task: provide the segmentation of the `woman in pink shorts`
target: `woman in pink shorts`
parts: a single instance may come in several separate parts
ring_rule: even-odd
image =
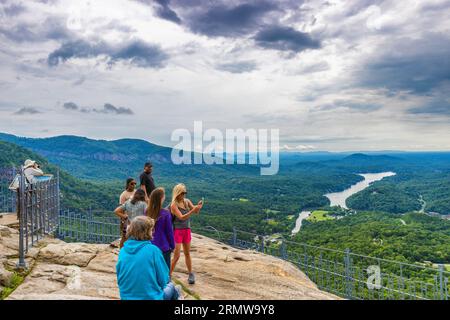
[[[183,246],[183,251],[185,258],[186,266],[189,272],[188,283],[193,285],[195,282],[195,276],[192,270],[192,263],[190,253],[191,235],[190,220],[190,216],[195,213],[199,213],[199,212],[203,204],[201,200],[195,207],[190,200],[185,198],[187,192],[184,184],[178,184],[173,188],[172,201],[170,206],[170,210],[174,218],[173,224],[174,228],[174,235],[175,245],[174,254],[171,266],[170,275],[172,275],[174,269],[180,257],[181,246]]]

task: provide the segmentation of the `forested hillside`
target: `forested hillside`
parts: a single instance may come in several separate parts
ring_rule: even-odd
[[[219,230],[231,231],[233,227],[246,231],[264,234],[280,233],[288,236],[294,225],[298,212],[303,209],[323,208],[344,218],[313,222],[305,221],[301,231],[294,240],[316,245],[344,249],[348,247],[358,253],[405,261],[429,261],[449,263],[450,222],[416,213],[400,214],[420,209],[422,204],[418,199],[421,194],[425,200],[427,208],[439,208],[443,214],[448,206],[449,182],[448,163],[439,156],[428,155],[428,163],[399,156],[388,157],[378,156],[373,158],[359,154],[337,159],[321,155],[321,160],[313,161],[304,156],[299,163],[290,158],[288,166],[282,164],[278,176],[260,176],[258,166],[218,166],[195,165],[173,166],[161,160],[154,161],[154,173],[156,184],[165,187],[169,201],[172,187],[179,182],[183,182],[188,186],[189,197],[195,202],[204,196],[206,204],[200,215],[193,217],[194,226],[212,226]],[[69,155],[63,155],[59,160],[64,169],[61,173],[62,205],[66,208],[75,208],[84,213],[88,208],[99,209],[106,215],[111,214],[116,205],[125,180],[129,176],[137,178],[140,171],[141,162],[133,162],[132,173],[121,170],[130,164],[111,154],[111,160],[106,160],[78,157],[72,158],[73,164],[62,161]],[[396,171],[397,175],[373,184],[372,186],[348,199],[348,204],[351,208],[366,211],[351,215],[328,207],[329,202],[324,193],[340,191],[362,180],[359,172],[382,172],[388,163],[388,170]],[[20,146],[0,141],[0,166],[20,165],[27,158],[38,160],[45,172],[56,174],[57,167],[42,156]],[[98,167],[90,180],[75,177],[71,174],[82,176],[87,175],[73,168],[85,165]],[[111,153],[110,143],[79,140],[81,144],[94,144],[96,149],[106,146]],[[100,173],[118,178],[100,180],[96,175]],[[65,146],[69,151],[77,149],[73,142]],[[121,140],[120,144],[128,145],[133,141]],[[141,149],[129,147],[137,153]],[[362,163],[355,163],[359,158]]]
[[[305,222],[301,232],[296,236],[295,240],[329,248],[342,249],[349,248],[354,252],[382,258],[400,261],[417,262],[430,261],[434,263],[450,263],[450,222],[443,219],[435,218],[419,213],[409,213],[399,217],[388,213],[378,212],[361,212],[357,214],[345,217],[341,219],[316,223]]]
[[[393,213],[402,213],[420,210],[421,204],[419,201],[419,194],[416,192],[406,190],[398,185],[385,181],[381,181],[354,195],[347,199],[347,206],[354,209],[361,210],[383,211]]]
[[[97,184],[89,181],[85,181],[75,178],[64,170],[60,170],[61,187],[62,197],[62,205],[64,208],[85,209],[90,207],[95,208],[103,208],[106,210],[112,210],[117,203],[117,195],[120,190],[117,185],[111,184]],[[50,163],[44,158],[22,147],[9,143],[0,141],[0,167],[19,166],[23,164],[26,159],[32,159],[38,162],[45,173],[56,174],[58,167]]]

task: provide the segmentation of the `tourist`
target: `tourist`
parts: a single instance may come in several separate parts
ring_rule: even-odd
[[[43,176],[44,174],[37,162],[29,159],[27,159],[24,164],[24,174],[28,183],[33,183],[36,181],[35,177],[39,176]]]
[[[190,253],[191,236],[190,221],[191,215],[200,211],[204,203],[201,200],[195,207],[190,200],[186,199],[187,190],[184,184],[178,184],[173,188],[172,201],[170,207],[171,212],[174,217],[173,226],[174,224],[174,234],[175,246],[174,255],[171,267],[171,275],[179,259],[180,255],[181,246],[183,246],[183,251],[185,258],[185,262],[189,273],[188,278],[188,284],[195,284],[195,276],[192,270],[192,263]]]
[[[129,222],[135,217],[143,215],[146,215],[147,205],[145,201],[145,192],[142,190],[136,190],[132,198],[128,200],[123,204],[116,208],[114,212],[121,220],[120,228],[121,232],[121,237],[120,248],[122,248],[124,243],[126,240],[126,232]]]
[[[161,249],[164,258],[169,269],[170,269],[171,265],[171,253],[175,247],[173,230],[172,221],[172,217],[169,210],[162,208],[165,198],[165,192],[163,188],[155,188],[150,195],[149,204],[147,210],[147,216],[151,218],[155,221],[155,225],[152,243]]]
[[[173,284],[169,278],[169,270],[165,262],[160,249],[151,243],[152,237],[152,230],[154,226],[154,222],[151,218],[144,216],[139,216],[131,220],[127,233],[128,240],[125,243],[123,248],[120,252],[116,266],[117,279],[121,300],[176,300],[182,297],[180,287]]]
[[[132,198],[135,192],[136,181],[132,178],[128,178],[126,181],[126,186],[125,190],[121,193],[119,200],[119,204],[121,205],[125,203],[128,200]]]
[[[141,173],[140,178],[140,188],[145,191],[145,198],[147,202],[148,202],[151,192],[156,188],[154,182],[154,180],[152,176],[153,167],[152,163],[148,162],[144,164],[144,171]]]
[[[41,177],[45,174],[37,162],[30,159],[27,159],[24,163],[23,169],[23,173],[27,182],[30,184],[34,184],[39,181],[37,177]],[[29,199],[34,199],[37,208],[41,208],[41,197],[42,193],[40,189],[38,192],[36,188],[25,188],[25,190]],[[21,194],[18,192],[17,202],[18,206],[17,207],[17,217],[19,221],[20,219],[21,212],[22,208],[20,206],[20,198]]]

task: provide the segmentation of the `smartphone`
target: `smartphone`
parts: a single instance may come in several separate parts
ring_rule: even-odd
[[[201,199],[202,204],[206,203],[205,202],[205,200],[203,196]]]

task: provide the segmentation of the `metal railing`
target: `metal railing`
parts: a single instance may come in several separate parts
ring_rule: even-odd
[[[18,199],[17,204],[17,210],[19,217],[19,258],[18,267],[22,268],[26,268],[25,255],[28,251],[30,246],[32,246],[44,236],[55,232],[58,225],[58,217],[60,209],[59,171],[55,177],[44,181],[38,181],[31,183],[27,182],[22,166],[20,170],[19,187],[17,194]]]
[[[120,238],[120,220],[111,213],[111,216],[101,215],[90,209],[86,212],[77,211],[70,209],[61,210],[59,214],[59,225],[56,234],[58,238],[68,242],[104,243],[110,243]]]
[[[354,253],[349,249],[339,250],[316,246],[287,240],[281,237],[273,238],[235,229],[230,233],[220,233],[233,247],[254,250],[281,258],[294,264],[308,276],[320,289],[348,299],[394,300],[449,300],[449,280],[450,272],[446,270],[443,264],[431,266],[390,260]],[[214,233],[205,228],[193,229],[214,238]]]
[[[9,189],[10,184],[16,176],[17,171],[15,167],[9,167],[7,168],[0,168],[0,213],[12,213],[16,212],[16,193]]]
[[[232,231],[222,231],[210,226],[202,227],[193,225],[192,231],[207,236],[237,248],[252,250],[277,257],[292,263],[305,273],[320,289],[348,299],[394,300],[449,300],[449,280],[450,272],[446,271],[442,264],[435,267],[390,260],[353,253],[349,249],[339,250],[316,246],[287,240],[281,237],[276,238],[256,234],[236,229]],[[110,243],[120,238],[119,219],[113,216],[96,215],[91,210],[86,213],[78,213],[70,210],[60,211],[57,236],[66,241],[96,243]]]

